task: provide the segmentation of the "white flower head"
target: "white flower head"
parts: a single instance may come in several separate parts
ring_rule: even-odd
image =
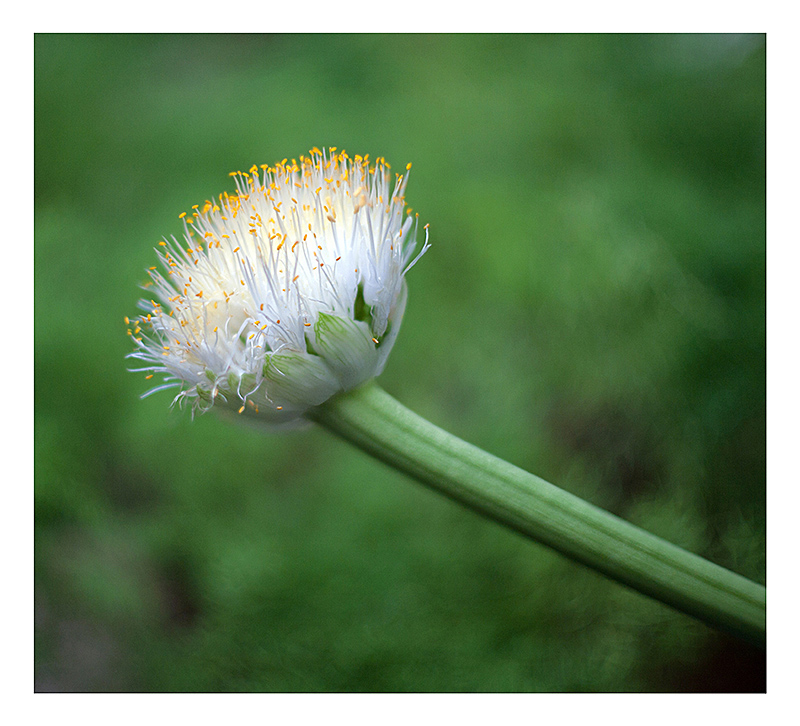
[[[148,377],[164,373],[164,382],[144,395],[170,387],[180,388],[175,400],[202,411],[220,405],[275,423],[289,422],[338,392],[350,389],[380,374],[398,333],[406,302],[407,289],[404,276],[428,247],[427,239],[416,257],[416,221],[405,208],[405,191],[410,165],[390,183],[390,166],[381,157],[371,165],[368,158],[314,148],[307,157],[232,173],[238,190],[182,214],[186,231],[183,244],[174,239],[161,241],[157,250],[163,270],[150,269],[152,299],[140,301],[144,314],[126,322],[137,349],[129,356],[144,361]]]

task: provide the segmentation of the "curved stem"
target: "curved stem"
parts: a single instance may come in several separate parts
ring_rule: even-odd
[[[335,397],[313,410],[309,417],[369,453],[482,514],[508,526],[617,581],[710,624],[764,647],[766,635],[766,588],[649,533],[581,499],[450,434],[410,411],[375,384],[371,383]]]

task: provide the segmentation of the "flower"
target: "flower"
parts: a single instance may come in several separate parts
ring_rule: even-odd
[[[200,412],[220,405],[273,422],[289,422],[336,393],[356,387],[382,372],[402,321],[407,295],[405,275],[428,248],[427,239],[415,258],[416,222],[405,208],[405,191],[410,163],[390,187],[390,166],[381,157],[371,165],[367,156],[350,158],[344,151],[314,149],[307,157],[232,173],[238,190],[181,215],[185,228],[184,242],[162,240],[157,251],[163,270],[150,268],[152,299],[139,303],[145,314],[126,322],[137,349],[128,356],[143,361],[149,378],[164,373],[164,382],[145,394],[172,387],[180,389],[173,402],[187,403]]]

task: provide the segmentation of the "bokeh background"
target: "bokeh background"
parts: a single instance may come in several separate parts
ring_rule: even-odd
[[[158,239],[181,231],[177,213],[231,188],[228,172],[330,145],[413,167],[407,199],[431,230],[432,248],[409,276],[410,298],[401,334],[381,383],[391,394],[440,426],[684,547],[756,580],[765,582],[765,52],[763,35],[554,35],[36,35],[35,48],[35,681],[39,691],[764,691],[764,655],[476,516],[315,428],[281,435],[169,408],[168,392],[139,400],[149,384],[127,370],[126,316],[134,313]]]

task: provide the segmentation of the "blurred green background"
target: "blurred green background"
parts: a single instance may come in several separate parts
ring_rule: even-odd
[[[36,35],[35,42],[35,672],[38,691],[688,691],[764,690],[764,655],[468,512],[316,428],[279,435],[169,408],[168,392],[139,400],[148,386],[141,374],[126,373],[130,344],[123,318],[134,313],[158,238],[181,232],[178,213],[231,187],[227,172],[332,145],[412,167],[407,200],[431,228],[432,248],[409,276],[410,296],[404,326],[381,383],[389,392],[434,423],[666,538],[763,583],[765,578],[765,62],[764,36],[294,35]]]

